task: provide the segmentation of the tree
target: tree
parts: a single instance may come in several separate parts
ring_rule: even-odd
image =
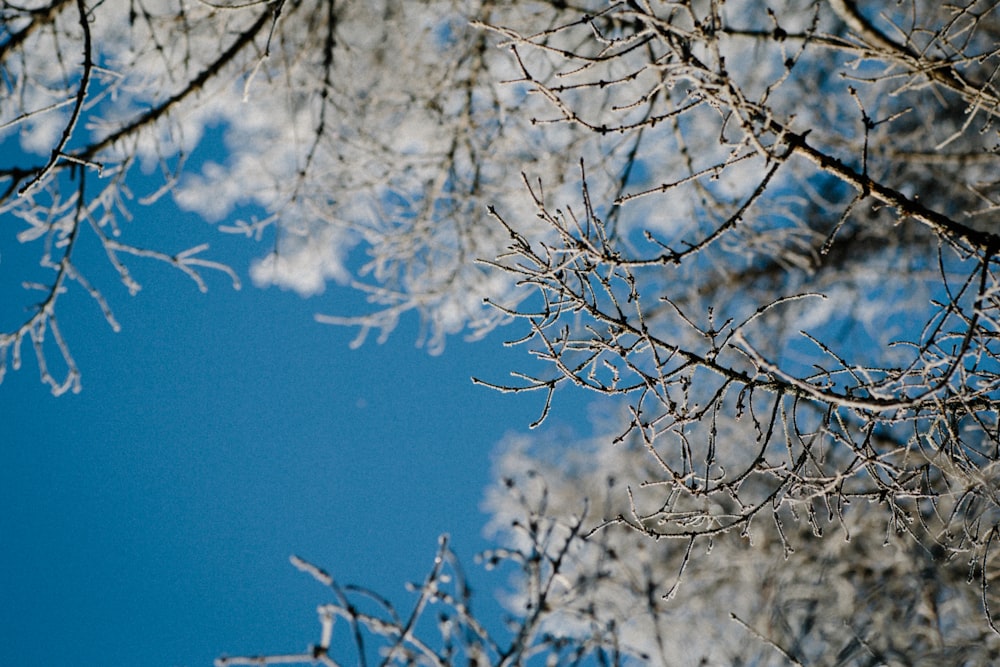
[[[522,551],[537,542],[519,533],[522,526],[561,526],[568,541],[586,535],[571,566],[560,548],[546,553],[568,583],[545,626],[578,641],[608,627],[624,652],[670,663],[681,634],[693,659],[856,664],[986,664],[997,648],[992,607],[996,531],[996,234],[982,221],[995,208],[995,115],[996,7],[988,2],[951,6],[916,2],[879,14],[850,1],[818,3],[614,2],[600,13],[533,31],[497,25],[526,85],[552,105],[540,122],[633,139],[624,191],[613,197],[608,160],[583,160],[576,204],[545,191],[545,175],[524,178],[536,216],[492,208],[493,217],[511,234],[510,249],[493,264],[536,292],[507,313],[527,324],[524,339],[544,368],[501,390],[546,392],[545,418],[556,388],[569,382],[626,405],[598,449],[563,448],[548,466],[515,454],[506,459],[508,486],[541,485],[529,495],[493,495],[496,515],[507,521],[525,506],[540,508],[535,522],[518,520],[509,539]],[[749,655],[718,621],[728,614],[763,642],[764,654]],[[524,583],[519,618],[532,618],[531,583]],[[597,521],[581,525],[583,495]],[[668,606],[675,585],[684,604]]]
[[[539,218],[548,223],[559,241],[541,241],[518,229],[518,218],[494,212],[513,236],[509,251],[497,264],[537,290],[532,308],[515,312],[530,328],[524,339],[550,369],[508,389],[551,393],[566,381],[624,401],[628,406],[615,441],[637,441],[655,461],[640,502],[633,494],[627,509],[605,514],[606,524],[688,544],[686,552],[773,525],[773,539],[790,554],[802,529],[829,533],[828,521],[841,522],[861,553],[848,552],[853,568],[879,560],[863,543],[882,532],[901,533],[913,566],[929,553],[934,571],[921,589],[934,610],[936,642],[865,648],[879,659],[938,660],[951,632],[965,633],[966,623],[937,616],[944,603],[962,598],[936,582],[954,564],[980,583],[987,624],[996,630],[991,601],[997,527],[996,253],[1000,237],[980,220],[995,208],[996,183],[987,166],[995,160],[997,93],[991,81],[997,30],[995,3],[907,3],[906,12],[867,15],[855,2],[786,3],[776,12],[756,3],[624,3],[584,26],[564,25],[549,31],[578,46],[562,50],[559,86],[534,77],[533,57],[551,58],[552,50],[532,35],[505,30],[525,80],[554,105],[555,120],[605,132],[637,133],[665,123],[673,129],[673,144],[657,151],[678,157],[613,201],[595,199],[584,172],[581,202],[571,209],[529,185]],[[810,617],[801,637],[775,628],[764,635],[801,662],[844,656]],[[894,591],[886,574],[887,606],[871,613],[877,619],[913,615],[915,595]],[[839,562],[830,551],[812,562]],[[657,154],[638,151],[636,159],[650,161]],[[587,103],[611,95],[612,104]]]
[[[513,3],[309,4],[283,1],[225,10],[205,5],[154,15],[136,2],[124,33],[99,16],[126,5],[58,2],[25,11],[5,5],[11,27],[0,53],[20,107],[4,111],[6,127],[30,126],[56,148],[40,164],[0,171],[8,184],[2,207],[29,222],[22,239],[44,241],[43,264],[55,273],[30,321],[0,340],[5,351],[30,336],[41,363],[48,329],[71,369],[60,389],[74,384],[76,370],[55,325],[54,304],[66,281],[76,281],[111,311],[69,256],[81,228],[91,229],[129,285],[122,253],[162,258],[194,276],[205,264],[196,253],[165,254],[126,246],[111,234],[132,163],[159,164],[179,203],[212,216],[252,203],[262,217],[233,226],[251,236],[277,224],[275,251],[254,267],[255,278],[314,292],[329,277],[369,293],[374,312],[327,320],[387,332],[407,309],[421,311],[433,346],[468,324],[476,333],[512,318],[539,364],[497,388],[545,393],[542,422],[564,384],[595,391],[617,421],[601,443],[618,447],[573,477],[563,460],[529,476],[506,475],[521,518],[503,549],[525,576],[512,649],[484,648],[489,662],[516,663],[533,651],[570,663],[585,654],[612,661],[629,654],[669,663],[672,609],[660,596],[678,588],[693,658],[862,664],[959,660],[981,665],[996,646],[993,597],[997,534],[997,259],[1000,237],[988,223],[996,208],[998,3],[976,0],[953,4],[908,0],[887,8],[853,0],[721,0]],[[465,658],[489,643],[466,609],[461,586],[441,598],[450,610],[438,647],[418,643],[411,623],[363,616],[338,586],[332,613],[390,639],[388,660],[451,662],[458,627]],[[224,123],[235,151],[229,161],[183,178],[179,161],[210,122]],[[41,38],[84,56],[78,68],[9,57]],[[764,640],[757,659],[718,636],[719,611]],[[419,594],[416,618],[440,589],[444,549]],[[357,246],[370,252],[370,263],[353,276],[347,253]],[[107,176],[99,195],[84,189],[84,175],[100,167]],[[85,111],[96,137],[76,136]],[[634,473],[611,485],[606,475],[620,467]],[[738,604],[725,600],[749,591],[766,595]],[[175,77],[178,86],[135,87]],[[906,635],[888,631],[897,618],[906,622]],[[493,499],[498,517],[517,514]],[[186,40],[164,39],[179,24]],[[121,46],[95,56],[95,43]],[[781,553],[789,567],[767,567]],[[492,223],[477,213],[488,201]]]
[[[485,504],[493,517],[487,529],[499,540],[497,548],[480,556],[480,565],[511,576],[502,595],[509,614],[502,622],[480,608],[459,562],[444,538],[426,580],[410,585],[413,607],[401,611],[379,593],[341,584],[317,567],[295,556],[292,563],[327,587],[333,600],[318,607],[321,626],[319,641],[302,653],[220,658],[216,665],[316,664],[544,664],[773,665],[804,664],[885,665],[990,664],[1000,645],[1000,639],[982,617],[981,587],[969,583],[970,565],[890,529],[875,503],[855,504],[839,517],[817,512],[809,521],[762,522],[746,534],[732,531],[701,541],[653,540],[626,525],[606,525],[606,518],[660,505],[659,467],[638,436],[613,445],[616,418],[596,425],[594,435],[583,438],[557,430],[542,436],[516,436],[504,445]],[[719,431],[726,435],[740,426],[731,422]]]
[[[114,329],[119,328],[103,286],[89,279],[104,255],[132,295],[141,288],[129,267],[136,257],[163,261],[181,270],[206,290],[205,269],[225,270],[238,288],[236,273],[207,256],[203,241],[188,250],[161,249],[127,241],[142,222],[142,208],[171,194],[177,204],[215,221],[230,216],[221,230],[259,240],[269,234],[270,251],[251,268],[253,280],[314,294],[330,279],[350,285],[369,297],[370,313],[339,313],[324,320],[359,326],[359,342],[371,328],[388,334],[404,312],[419,311],[431,351],[441,349],[445,336],[469,325],[474,335],[491,329],[503,316],[482,306],[484,295],[509,291],[511,281],[474,263],[477,257],[492,257],[505,243],[502,231],[481,221],[486,201],[519,203],[508,182],[521,166],[561,174],[579,133],[543,133],[516,112],[525,105],[523,88],[500,84],[516,71],[488,34],[469,25],[468,16],[532,26],[583,12],[560,3],[374,2],[301,2],[297,0],[240,3],[53,0],[49,2],[3,3],[0,62],[4,75],[0,127],[6,157],[0,167],[0,212],[15,243],[8,253],[38,258],[39,272],[26,277],[28,317],[4,321],[0,342],[0,368],[19,365],[22,342],[31,341],[45,382],[57,393],[80,389],[80,373],[58,325],[58,300],[74,284],[92,296]],[[226,160],[196,154],[195,148],[213,131],[223,133]],[[64,372],[50,370],[46,360],[54,351]],[[198,169],[186,168],[191,155],[204,162]]]
[[[632,202],[662,198],[660,219],[613,230],[584,185],[582,206],[560,212],[532,187],[538,214],[558,235],[558,243],[538,243],[500,213],[494,215],[509,229],[514,241],[498,264],[538,290],[537,309],[517,311],[554,373],[517,388],[549,391],[565,381],[626,400],[631,408],[621,437],[638,436],[658,462],[664,504],[650,514],[636,513],[620,520],[652,536],[694,538],[745,529],[758,515],[798,511],[811,518],[821,505],[836,516],[847,503],[869,501],[885,507],[886,520],[954,554],[984,560],[995,531],[993,476],[996,447],[995,255],[1000,237],[969,222],[992,208],[993,184],[986,173],[997,97],[980,63],[994,56],[992,14],[979,4],[961,9],[911,4],[912,15],[894,17],[898,39],[864,17],[853,3],[789,3],[779,14],[693,3],[661,13],[648,5],[617,5],[607,20],[632,23],[621,35],[596,27],[593,41],[563,54],[568,82],[555,87],[534,79],[529,54],[547,49],[530,38],[509,32],[525,78],[554,103],[562,120],[606,131],[638,131],[662,121],[675,126],[676,154],[692,156],[663,167],[659,184],[635,187],[614,202],[617,219],[653,220],[649,208],[630,211]],[[585,117],[565,95],[603,91],[621,81],[622,98],[596,118]],[[724,439],[719,434],[726,419],[748,422]],[[757,16],[771,25],[747,25],[746,16]],[[802,105],[820,96],[830,103]]]
[[[497,483],[486,495],[494,529],[502,540],[525,547],[526,541],[512,522],[524,514],[525,495],[530,506],[543,507],[548,525],[573,526],[580,520],[579,542],[562,568],[563,581],[570,582],[553,597],[547,629],[574,637],[586,637],[590,627],[615,628],[616,642],[647,664],[741,664],[764,665],[811,664],[990,664],[1000,641],[983,616],[981,582],[970,582],[971,564],[967,558],[950,557],[944,548],[915,539],[889,522],[877,503],[857,501],[840,511],[778,511],[774,521],[756,521],[745,533],[734,530],[703,539],[651,540],[643,532],[659,528],[662,521],[647,519],[642,530],[606,520],[638,513],[659,518],[663,501],[660,467],[637,435],[613,446],[615,420],[607,420],[591,438],[576,439],[571,453],[565,452],[562,437],[513,438],[497,465]],[[529,585],[514,597],[519,611],[530,607]],[[719,425],[720,437],[731,436],[743,426],[731,422]],[[581,489],[589,498],[586,517],[579,519]],[[704,523],[694,512],[685,517],[693,529]]]

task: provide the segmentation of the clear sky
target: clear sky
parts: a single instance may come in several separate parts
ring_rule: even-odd
[[[317,583],[288,564],[293,552],[323,566],[342,582],[368,586],[405,601],[404,582],[420,580],[431,565],[439,533],[448,532],[470,571],[473,554],[484,547],[478,503],[488,482],[491,450],[508,432],[525,429],[540,411],[542,395],[504,395],[470,384],[471,375],[500,381],[525,361],[524,351],[501,348],[505,330],[477,344],[454,338],[440,357],[416,348],[417,319],[406,319],[386,344],[347,348],[355,332],[313,322],[313,312],[334,312],[357,298],[335,288],[310,301],[277,289],[261,290],[248,283],[246,265],[263,247],[221,235],[204,222],[166,207],[142,211],[127,232],[147,236],[159,250],[177,251],[208,239],[215,255],[235,264],[246,284],[234,292],[223,275],[210,275],[207,295],[177,271],[147,260],[128,261],[144,289],[133,299],[108,271],[96,247],[82,245],[76,258],[106,294],[124,330],[114,334],[91,299],[75,286],[59,300],[60,322],[83,374],[83,392],[55,398],[39,381],[33,354],[26,348],[21,371],[8,370],[0,392],[0,665],[208,666],[217,655],[301,650],[319,638],[315,606],[330,599]],[[26,301],[17,285],[23,270],[10,219],[0,233],[0,284],[4,325],[18,318]]]

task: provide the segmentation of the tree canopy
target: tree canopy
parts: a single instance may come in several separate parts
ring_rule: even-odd
[[[345,617],[353,631],[354,658],[365,662],[364,631],[383,638],[386,662],[520,664],[537,655],[556,664],[584,659],[670,663],[677,658],[750,664],[985,664],[997,648],[998,327],[997,134],[998,3],[905,0],[888,6],[856,0],[715,0],[594,2],[256,2],[233,4],[56,1],[2,7],[0,132],[16,161],[0,165],[0,213],[17,232],[20,252],[38,255],[43,276],[29,279],[30,316],[0,335],[3,364],[28,340],[53,391],[79,388],[79,372],[57,324],[57,301],[69,286],[88,292],[116,326],[110,302],[73,253],[82,236],[97,240],[130,293],[139,290],[128,269],[135,257],[167,261],[204,288],[206,270],[234,273],[196,246],[188,250],[139,247],[126,241],[143,203],[165,195],[209,218],[238,217],[224,229],[270,244],[250,271],[255,281],[315,293],[330,279],[366,293],[371,309],[319,318],[386,335],[409,310],[420,314],[432,350],[463,329],[477,335],[505,322],[533,359],[510,378],[480,378],[501,391],[538,391],[543,398],[539,424],[558,408],[560,386],[593,390],[602,425],[590,439],[511,446],[498,463],[498,487],[488,495],[502,546],[491,557],[522,572],[511,598],[513,643],[497,642],[470,612],[461,576],[441,574],[453,557],[444,543],[409,622],[382,605],[378,615],[359,610],[351,595],[313,564],[295,562],[332,588],[336,602],[320,609],[324,638],[312,653],[290,658],[333,662],[332,618]],[[222,128],[228,158],[189,171],[184,160],[213,128]],[[447,609],[429,644],[414,632],[432,601]],[[46,370],[53,348],[68,368],[63,379]]]

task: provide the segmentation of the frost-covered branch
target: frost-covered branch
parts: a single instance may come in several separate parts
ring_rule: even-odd
[[[531,215],[495,207],[493,217],[511,240],[492,266],[507,272],[533,296],[502,313],[522,322],[520,344],[543,363],[532,375],[515,371],[511,382],[485,381],[505,391],[545,391],[544,417],[559,412],[559,387],[571,385],[597,393],[605,405],[625,406],[615,442],[636,441],[651,460],[643,497],[626,493],[627,507],[601,521],[602,529],[628,529],[655,539],[715,541],[748,534],[765,519],[775,524],[779,543],[792,550],[790,517],[816,528],[816,507],[826,507],[832,520],[854,502],[922,547],[987,569],[990,538],[1000,518],[995,483],[1000,365],[997,254],[1000,237],[976,218],[992,207],[998,183],[986,166],[991,159],[901,159],[900,155],[995,155],[992,126],[992,77],[998,57],[992,37],[1000,33],[995,8],[982,3],[946,7],[913,1],[906,16],[885,10],[878,20],[898,32],[893,38],[864,15],[861,3],[785,2],[780,11],[750,2],[621,3],[600,14],[530,33],[498,25],[519,78],[550,105],[538,122],[641,140],[633,156],[643,175],[609,198],[595,161],[585,160],[576,195],[545,193],[543,179],[524,179]]]

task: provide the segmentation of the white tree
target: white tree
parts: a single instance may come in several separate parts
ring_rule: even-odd
[[[769,664],[986,664],[997,648],[992,626],[997,524],[997,236],[985,221],[996,209],[996,37],[1000,30],[995,3],[902,3],[883,12],[851,2],[638,2],[614,2],[590,16],[527,29],[493,22],[519,71],[516,81],[550,103],[537,125],[632,141],[624,164],[581,151],[580,194],[571,198],[547,172],[524,177],[533,215],[495,205],[492,216],[512,237],[508,250],[493,264],[535,292],[515,308],[498,308],[525,323],[525,344],[543,364],[501,390],[544,392],[544,419],[560,385],[570,383],[605,395],[603,409],[623,416],[591,446],[561,445],[549,458],[512,453],[502,461],[508,489],[490,497],[498,521],[514,554],[533,548],[536,533],[561,535],[543,562],[559,563],[559,587],[548,600],[545,635],[575,640],[607,636],[623,653],[662,663],[704,660]],[[512,605],[519,618],[532,618],[534,587],[528,574]],[[616,195],[613,175],[631,172]],[[748,651],[746,637],[763,640]]]
[[[913,525],[889,524],[877,503],[860,499],[842,508],[816,507],[747,525],[745,530],[679,540],[655,539],[615,519],[643,513],[653,517],[663,504],[660,468],[638,436],[614,443],[620,417],[603,417],[586,439],[555,429],[540,437],[513,436],[502,446],[484,506],[493,516],[487,528],[499,545],[479,558],[481,565],[507,576],[499,592],[509,615],[502,619],[483,614],[457,558],[444,538],[425,581],[411,584],[412,608],[399,609],[380,593],[343,584],[310,563],[293,556],[292,563],[330,589],[331,600],[318,607],[321,626],[318,642],[303,652],[220,658],[217,665],[322,664],[490,664],[811,665],[989,665],[1000,648],[1000,638],[983,618],[983,599],[996,600],[986,583],[998,570],[995,555],[984,574],[967,561],[912,539]],[[720,439],[739,433],[743,425],[729,421],[720,424]],[[697,527],[702,517],[693,512],[683,519]]]
[[[274,226],[274,250],[251,269],[256,280],[316,293],[331,278],[368,293],[373,310],[322,318],[386,334],[407,310],[421,313],[432,349],[466,326],[477,334],[508,318],[520,321],[524,344],[542,363],[509,384],[486,379],[503,390],[544,392],[543,420],[560,386],[570,383],[602,394],[606,413],[624,415],[597,449],[600,467],[580,467],[585,483],[566,483],[566,462],[509,482],[522,518],[505,552],[527,576],[511,650],[485,640],[455,592],[439,646],[424,643],[390,611],[363,619],[343,595],[330,611],[391,640],[387,661],[454,662],[452,626],[488,661],[509,665],[540,653],[556,662],[641,655],[669,663],[672,609],[661,597],[677,580],[700,638],[689,656],[731,660],[738,651],[710,627],[721,611],[764,640],[758,660],[851,663],[981,660],[976,651],[994,648],[991,595],[997,533],[998,254],[1000,237],[989,223],[997,208],[998,2],[904,0],[889,7],[852,0],[715,0],[588,2],[255,2],[231,5],[56,0],[20,7],[5,2],[0,60],[5,72],[0,131],[38,159],[1,168],[0,214],[17,217],[22,247],[37,253],[47,274],[28,286],[43,293],[28,319],[0,336],[4,362],[29,338],[52,389],[78,388],[77,371],[56,322],[56,301],[71,282],[89,292],[114,324],[109,305],[72,254],[82,234],[97,239],[131,291],[138,289],[125,261],[132,254],[164,260],[204,284],[203,245],[173,254],[124,242],[133,205],[172,192],[178,203],[209,217],[240,216],[226,228],[256,238]],[[225,127],[229,157],[188,174],[182,164],[210,124]],[[46,345],[56,345],[69,370],[64,381],[45,371]],[[159,181],[133,199],[136,165],[160,172]],[[867,632],[899,617],[907,624],[907,637]],[[436,566],[417,599],[438,597],[441,570]],[[600,481],[623,466],[630,484]],[[650,554],[621,565],[621,548]],[[764,568],[779,554],[789,554],[789,568]],[[962,587],[958,570],[970,573],[979,587]],[[745,571],[756,573],[753,587],[738,583]],[[494,499],[498,517],[514,512]],[[360,270],[350,253],[368,253]]]
[[[523,209],[517,174],[522,167],[559,175],[576,159],[581,133],[547,133],[529,123],[525,87],[503,85],[517,70],[495,44],[499,39],[469,24],[472,19],[538,26],[584,13],[561,2],[501,3],[450,0],[310,3],[292,0],[239,3],[64,0],[3,5],[0,62],[5,75],[0,103],[0,138],[9,148],[0,170],[0,211],[19,244],[9,251],[38,257],[41,271],[27,278],[29,317],[6,325],[0,337],[0,361],[19,363],[22,341],[33,341],[44,379],[56,393],[79,388],[79,372],[57,324],[57,301],[73,283],[95,298],[113,327],[118,328],[104,286],[90,283],[87,266],[73,255],[80,236],[95,237],[131,294],[140,289],[129,268],[134,256],[164,260],[186,273],[205,290],[204,268],[226,270],[238,287],[237,274],[207,257],[205,242],[183,251],[142,247],[128,242],[130,227],[143,223],[143,207],[170,193],[179,205],[223,223],[220,229],[259,240],[269,233],[269,247],[250,271],[255,281],[315,294],[330,280],[347,283],[366,294],[373,308],[365,313],[337,313],[322,320],[358,325],[361,341],[371,328],[387,334],[406,311],[419,312],[430,349],[439,350],[446,335],[469,327],[474,335],[491,329],[504,317],[481,303],[487,294],[505,295],[514,303],[512,280],[474,263],[477,257],[492,257],[503,245],[506,233],[487,222],[483,213],[488,200]],[[221,128],[226,149],[198,169],[186,169],[186,161],[211,128]],[[45,370],[52,340],[66,369],[65,377]]]
[[[696,602],[713,583],[728,596],[741,577],[732,552],[756,532],[766,535],[759,557],[792,552],[806,532],[830,533],[829,522],[842,525],[852,544],[829,537],[789,560],[791,574],[775,574],[757,563],[748,571],[765,574],[749,590],[795,589],[793,605],[766,597],[732,611],[793,661],[987,662],[967,648],[969,641],[996,649],[989,634],[997,526],[997,259],[1000,237],[981,221],[996,209],[998,183],[989,168],[996,158],[996,3],[905,3],[907,8],[870,16],[853,2],[785,2],[773,11],[759,2],[621,3],[585,25],[559,25],[540,37],[502,28],[526,81],[551,102],[556,122],[625,135],[672,125],[668,148],[635,155],[647,164],[665,154],[653,177],[610,202],[594,195],[585,172],[578,204],[565,204],[528,183],[537,212],[559,238],[556,243],[519,228],[519,217],[494,211],[514,240],[496,264],[536,289],[538,297],[516,313],[529,327],[523,340],[549,368],[504,389],[547,392],[546,412],[556,387],[568,382],[626,402],[626,415],[611,438],[651,457],[642,495],[631,494],[601,516],[604,524],[687,546],[672,552],[680,571],[707,544],[718,545],[690,577]],[[559,51],[559,85],[550,84],[553,33],[577,46]],[[648,642],[663,635],[654,613],[638,635]],[[777,615],[754,621],[754,605],[776,601]],[[636,578],[626,572],[608,576],[611,588]],[[907,637],[894,637],[888,622],[906,622]],[[627,538],[599,533],[618,550]],[[849,568],[879,573],[870,584]],[[885,534],[906,536],[879,551]],[[979,583],[978,590],[959,585],[965,575]],[[706,606],[716,617],[725,596]],[[828,582],[803,595],[806,582]],[[830,563],[847,564],[838,580]],[[611,567],[595,561],[585,572]]]
[[[987,583],[997,572],[997,556],[991,555],[985,573],[967,558],[956,557],[927,537],[948,522],[941,517],[889,519],[876,501],[858,499],[842,507],[824,506],[821,500],[795,507],[780,507],[772,519],[753,521],[741,529],[704,537],[693,536],[706,522],[698,512],[672,514],[667,519],[689,526],[691,538],[650,540],[645,531],[657,532],[663,526],[664,487],[659,466],[637,435],[612,445],[617,419],[605,419],[590,439],[548,435],[540,438],[516,437],[506,444],[497,464],[498,483],[488,492],[486,505],[493,515],[490,527],[502,542],[524,549],[527,541],[519,527],[527,507],[535,507],[543,527],[558,526],[566,536],[581,518],[581,497],[588,500],[577,543],[561,566],[564,584],[549,602],[553,610],[544,627],[550,634],[583,638],[595,628],[615,628],[619,645],[648,664],[792,664],[987,665],[1000,647],[1000,639],[983,616],[983,599],[996,602],[996,594]],[[509,600],[510,609],[521,611],[530,604],[531,586],[525,580]],[[720,419],[719,439],[739,441],[744,425]],[[641,527],[627,525],[619,517],[643,521]]]

